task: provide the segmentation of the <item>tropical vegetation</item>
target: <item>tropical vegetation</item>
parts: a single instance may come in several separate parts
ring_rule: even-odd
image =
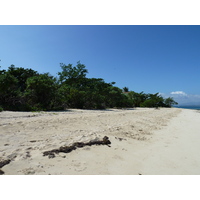
[[[101,78],[87,78],[88,71],[85,66],[78,61],[76,67],[71,64],[66,65],[62,63],[60,65],[62,71],[58,73],[58,77],[55,77],[46,72],[42,74],[34,70],[20,67],[16,67],[12,65],[6,70],[0,70],[0,111],[4,110],[23,111],[56,110],[63,110],[69,108],[92,109],[119,108],[138,107],[170,107],[178,103],[171,97],[164,99],[159,93],[153,94],[145,94],[144,92],[138,93],[133,91],[129,91],[128,86],[121,89],[115,86],[115,82],[107,83]]]

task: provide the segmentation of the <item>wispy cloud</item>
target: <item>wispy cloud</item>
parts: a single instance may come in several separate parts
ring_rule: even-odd
[[[169,93],[173,95],[187,96],[187,94],[185,92],[181,91],[177,91]]]

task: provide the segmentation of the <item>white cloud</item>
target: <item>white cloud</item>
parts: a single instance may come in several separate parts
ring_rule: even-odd
[[[164,98],[173,97],[174,100],[180,104],[178,105],[200,105],[200,95],[186,94],[185,92],[181,91],[175,91],[173,92],[172,92],[168,94],[164,93],[160,93]]]
[[[187,94],[185,92],[181,91],[177,91],[169,93],[173,95],[187,96]]]

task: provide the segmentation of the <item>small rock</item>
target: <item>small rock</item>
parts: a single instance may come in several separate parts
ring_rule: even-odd
[[[31,143],[38,142],[36,140],[32,140],[30,141]]]

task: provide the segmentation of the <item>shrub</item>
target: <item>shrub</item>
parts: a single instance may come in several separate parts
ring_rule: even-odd
[[[0,105],[0,112],[4,111],[3,110],[3,109]]]

